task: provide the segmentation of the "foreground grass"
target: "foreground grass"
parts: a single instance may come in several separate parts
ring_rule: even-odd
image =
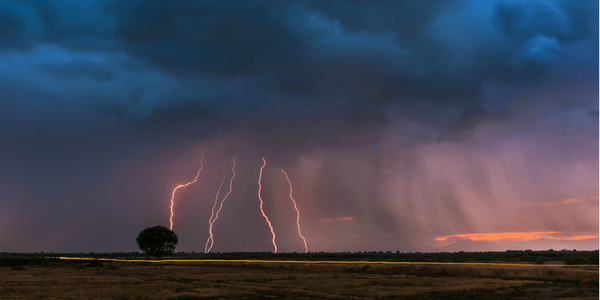
[[[272,263],[182,263],[156,264],[86,261],[37,261],[31,264],[0,267],[0,299],[225,299],[283,298],[292,299],[378,299],[394,298],[409,299],[598,299],[598,269],[550,267],[432,265],[316,265]]]

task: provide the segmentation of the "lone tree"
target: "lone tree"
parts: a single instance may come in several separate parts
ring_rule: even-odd
[[[143,230],[138,236],[136,240],[141,250],[147,254],[157,257],[164,256],[172,254],[178,242],[178,237],[174,232],[167,228],[163,226],[156,226],[154,227],[149,227]]]

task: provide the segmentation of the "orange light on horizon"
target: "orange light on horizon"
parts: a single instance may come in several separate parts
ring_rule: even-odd
[[[542,205],[547,206],[552,206],[562,204],[568,204],[572,203],[579,202],[578,199],[574,198],[568,198],[566,199],[562,199],[564,200],[552,202],[542,203]]]
[[[598,235],[588,235],[566,236],[552,236],[556,234],[561,234],[564,232],[550,231],[548,232],[514,232],[492,233],[464,234],[448,235],[450,236],[439,237],[434,240],[439,241],[446,241],[451,238],[458,238],[469,239],[473,241],[492,241],[515,240],[528,241],[540,239],[565,240],[580,240],[598,238]]]
[[[577,240],[582,240],[598,238],[600,236],[596,235],[577,235],[579,236],[567,237],[546,237],[546,239],[563,240],[570,240],[568,241]]]

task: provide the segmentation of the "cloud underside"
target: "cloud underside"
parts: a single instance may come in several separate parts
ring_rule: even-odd
[[[241,2],[225,4],[218,1],[191,2],[187,1],[157,2],[131,1],[127,3],[94,1],[69,8],[56,2],[8,3],[0,6],[5,21],[0,26],[3,42],[3,84],[13,95],[5,106],[11,110],[25,108],[19,96],[35,97],[49,118],[61,119],[66,114],[83,114],[90,109],[138,128],[142,126],[151,131],[168,126],[191,126],[202,130],[201,138],[243,128],[260,137],[261,126],[249,126],[260,122],[251,116],[259,115],[264,126],[282,126],[302,140],[315,136],[315,130],[298,128],[297,123],[314,123],[329,136],[352,135],[340,129],[351,125],[354,132],[381,125],[397,117],[384,114],[390,105],[416,107],[412,115],[424,120],[431,117],[422,109],[432,105],[449,109],[477,109],[486,116],[484,88],[491,82],[507,90],[545,85],[571,70],[596,75],[597,56],[586,57],[578,55],[597,40],[597,2],[498,3],[482,7],[456,1],[431,2],[347,3],[340,1],[315,1]],[[567,109],[591,103],[590,99],[560,102]],[[571,59],[570,65],[561,65],[565,58]],[[88,12],[86,19],[77,15],[84,11]]]

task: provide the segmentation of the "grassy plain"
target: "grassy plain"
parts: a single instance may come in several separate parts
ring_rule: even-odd
[[[448,265],[311,264],[279,263],[197,262],[143,263],[102,261],[64,261],[39,259],[32,260],[27,264],[0,265],[0,299],[240,299],[478,299],[598,299],[598,267],[526,266]]]

